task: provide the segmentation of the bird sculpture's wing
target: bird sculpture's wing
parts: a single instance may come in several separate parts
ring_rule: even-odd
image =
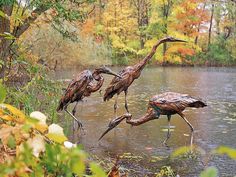
[[[59,105],[57,109],[57,111],[59,111],[63,109],[67,104],[76,101],[81,100],[86,89],[88,85],[93,79],[91,72],[88,70],[84,70],[86,71],[81,72],[76,78],[72,80],[70,84],[68,86],[64,94],[60,100]]]
[[[116,77],[115,76],[109,85],[105,90],[105,93],[103,98],[105,102],[112,98],[115,94],[119,94],[123,91],[127,90],[130,85],[133,81],[132,77],[132,73],[130,72],[131,68],[127,67],[127,68],[119,72],[118,75],[122,76],[120,77],[122,78]]]
[[[161,112],[165,114],[170,113],[174,113],[181,112],[187,107],[195,107],[197,108],[206,106],[206,103],[205,103],[198,98],[195,98],[186,94],[182,94],[173,92],[168,92],[158,95],[155,96],[150,99],[150,104],[156,106],[157,109],[160,109]]]

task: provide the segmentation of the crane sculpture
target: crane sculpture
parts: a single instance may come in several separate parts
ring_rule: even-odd
[[[65,91],[64,95],[62,97],[59,102],[59,107],[58,105],[57,110],[58,112],[64,110],[78,123],[78,127],[82,128],[82,123],[75,117],[76,109],[77,105],[80,100],[81,102],[84,97],[87,97],[91,95],[91,93],[98,91],[102,86],[104,81],[103,75],[102,77],[101,73],[113,75],[119,78],[120,76],[115,73],[110,69],[107,67],[103,66],[96,69],[92,72],[89,70],[85,70],[78,74],[76,78],[72,80]],[[72,113],[67,110],[68,105],[73,102],[77,102],[76,103],[72,111]],[[97,83],[92,82],[95,80]]]
[[[118,97],[121,92],[124,92],[125,94],[125,108],[128,113],[129,113],[127,99],[127,95],[129,86],[132,84],[135,79],[139,78],[139,75],[140,77],[142,71],[154,54],[155,54],[157,47],[163,43],[168,42],[186,42],[186,41],[178,39],[171,37],[165,37],[157,42],[153,47],[149,54],[142,60],[138,63],[133,66],[129,66],[119,72],[118,75],[122,77],[114,77],[110,84],[109,85],[105,90],[105,93],[103,97],[104,101],[108,101],[110,99],[116,94],[117,96],[115,100],[114,108],[114,112],[116,116],[117,105]]]
[[[168,121],[168,129],[167,136],[163,143],[164,145],[170,137],[170,124],[171,116],[175,114],[177,114],[181,116],[186,123],[187,123],[191,130],[191,135],[190,144],[192,147],[194,129],[183,113],[184,109],[188,107],[193,107],[198,108],[207,106],[201,99],[197,98],[195,98],[186,94],[182,94],[173,92],[165,92],[165,93],[153,96],[149,101],[148,107],[147,111],[145,115],[137,119],[131,119],[132,115],[128,113],[127,113],[122,116],[116,118],[109,123],[108,128],[102,135],[99,139],[100,140],[106,134],[111,130],[122,122],[122,120],[126,119],[126,123],[130,124],[133,126],[137,126],[147,122],[151,120],[157,119],[162,115],[167,115]]]

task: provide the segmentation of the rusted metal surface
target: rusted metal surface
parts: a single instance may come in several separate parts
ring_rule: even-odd
[[[139,78],[139,75],[140,77],[142,71],[147,64],[155,53],[158,46],[163,43],[168,42],[187,42],[182,40],[171,37],[167,37],[160,40],[154,45],[152,49],[145,58],[138,63],[133,66],[129,66],[122,70],[118,73],[121,77],[121,78],[116,77],[114,78],[113,79],[105,91],[104,98],[103,96],[104,101],[108,101],[110,99],[116,94],[117,94],[117,96],[122,92],[126,93],[125,94],[125,107],[127,112],[129,112],[128,110],[127,95],[129,86],[132,84],[135,79]],[[116,114],[117,103],[117,97],[114,105],[115,112]]]
[[[116,118],[109,123],[108,128],[102,135],[99,139],[100,140],[106,134],[115,127],[119,125],[124,119],[126,119],[126,123],[130,124],[133,126],[137,126],[145,123],[151,120],[158,119],[160,115],[167,115],[169,125],[168,126],[168,130],[167,137],[164,141],[163,143],[166,144],[166,142],[170,137],[170,123],[171,115],[178,114],[182,117],[185,122],[187,123],[191,130],[191,136],[190,143],[192,146],[193,136],[193,131],[194,131],[193,127],[188,121],[185,117],[185,116],[182,112],[188,107],[193,107],[198,108],[208,106],[199,98],[195,98],[191,96],[186,94],[182,94],[174,92],[165,92],[165,93],[153,96],[149,101],[148,107],[147,111],[145,115],[137,119],[132,119],[132,115],[128,113]]]

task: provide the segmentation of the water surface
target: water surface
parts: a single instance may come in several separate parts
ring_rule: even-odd
[[[208,153],[213,149],[220,145],[224,145],[236,148],[236,68],[194,68],[168,67],[166,68],[158,67],[156,68],[146,68],[143,72],[139,79],[135,81],[129,89],[128,97],[129,109],[133,116],[133,118],[137,118],[144,114],[146,110],[149,98],[153,95],[169,91],[189,94],[201,98],[207,102],[208,107],[197,109],[188,109],[184,112],[187,118],[195,128],[194,143],[203,149]],[[162,115],[160,119],[149,122],[137,127],[132,127],[124,122],[119,125],[116,129],[108,134],[99,142],[97,140],[106,128],[110,119],[114,118],[113,111],[114,98],[107,102],[103,102],[102,97],[99,93],[95,93],[78,106],[77,115],[83,123],[86,134],[81,136],[72,133],[71,119],[65,121],[62,115],[62,124],[67,127],[67,132],[73,142],[79,141],[84,147],[86,151],[101,158],[107,159],[129,152],[136,156],[142,156],[143,158],[135,162],[125,162],[120,166],[134,169],[133,176],[144,176],[144,173],[153,175],[161,165],[167,165],[163,162],[151,163],[152,167],[150,169],[150,158],[154,156],[163,157],[169,156],[174,149],[185,145],[189,145],[189,136],[190,130],[187,124],[177,115],[172,116],[171,124],[175,127],[168,142],[169,148],[163,146],[161,142],[165,139],[166,133],[161,130],[167,125],[167,118]],[[208,164],[216,166],[220,172],[220,176],[232,176],[236,175],[236,162],[224,156],[218,156],[211,159]],[[180,176],[198,176],[204,165],[197,162],[191,167],[186,164],[178,162],[177,163],[168,161],[169,165],[171,165]],[[67,71],[57,71],[55,79],[70,79],[80,71],[69,70]],[[118,103],[118,115],[125,113],[124,104],[124,94],[121,94]],[[106,80],[102,89],[103,91],[112,78],[112,76],[105,76]],[[112,69],[119,72],[122,68],[116,67]]]

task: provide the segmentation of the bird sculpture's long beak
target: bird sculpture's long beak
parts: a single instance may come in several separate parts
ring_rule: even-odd
[[[174,43],[175,42],[185,42],[186,44],[187,41],[179,39],[175,39]]]
[[[113,75],[117,77],[122,78],[121,76],[112,71],[111,71],[108,73],[107,74]]]
[[[129,118],[133,117],[132,116],[132,115],[128,113],[124,115],[123,115],[112,120],[110,122],[107,129],[101,136],[99,139],[100,140],[110,131],[121,123],[124,119]]]

